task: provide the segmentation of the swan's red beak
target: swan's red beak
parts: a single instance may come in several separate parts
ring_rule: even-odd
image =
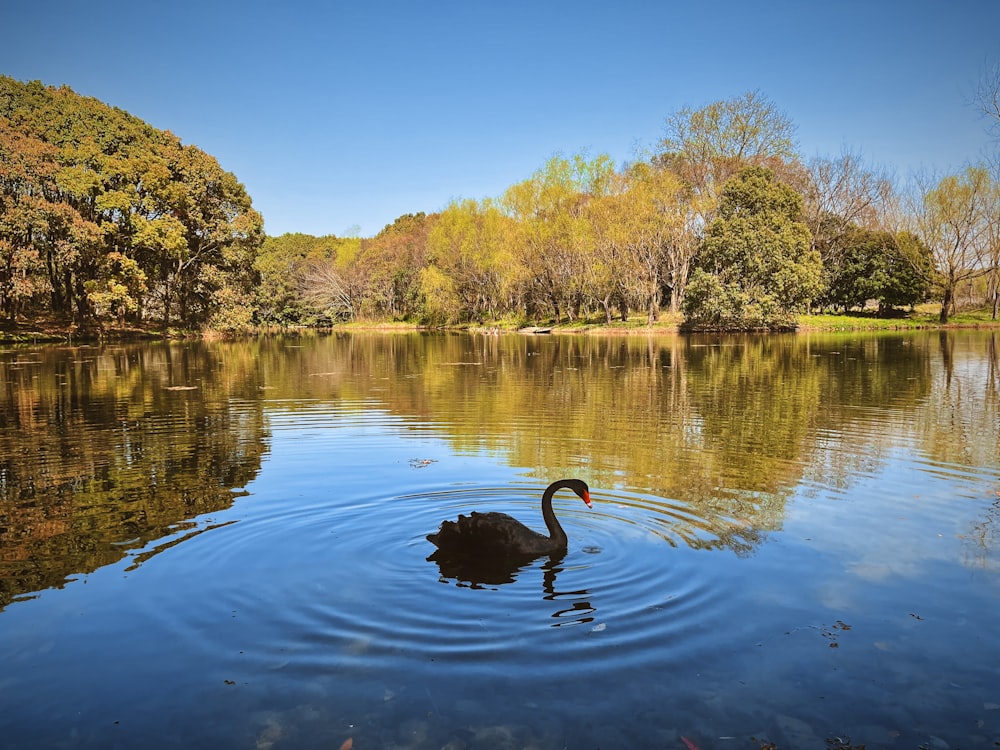
[[[588,507],[592,507],[590,495],[588,491],[584,491],[583,495],[581,496],[583,500]]]

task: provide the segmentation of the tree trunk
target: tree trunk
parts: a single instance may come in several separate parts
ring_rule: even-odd
[[[604,311],[606,323],[610,325],[612,322],[612,311],[610,300],[610,296],[607,296],[601,300],[601,304]]]
[[[650,296],[647,311],[647,325],[651,325],[659,320],[659,303],[660,301],[658,293],[655,293]]]
[[[168,328],[170,319],[171,309],[171,293],[172,291],[169,279],[167,279],[164,284],[164,295],[163,306],[164,310],[163,315],[163,324],[164,328]]]
[[[952,303],[953,293],[951,286],[949,286],[945,289],[939,319],[939,323],[944,324],[948,322],[949,309]]]
[[[87,298],[86,293],[82,279],[77,279],[75,285],[75,297],[76,317],[77,321],[81,326],[85,324],[90,316],[89,313],[89,302]]]

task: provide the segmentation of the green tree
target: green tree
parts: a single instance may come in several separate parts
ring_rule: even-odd
[[[254,209],[249,196],[233,174],[223,170],[214,158],[193,147],[182,147],[178,160],[172,165],[179,189],[173,211],[184,227],[186,242],[179,255],[169,258],[164,267],[164,323],[170,323],[173,301],[177,303],[180,322],[186,325],[204,323],[210,318],[222,298],[240,295],[249,304],[254,282],[253,263],[263,239],[263,219]],[[216,293],[226,289],[221,298]]]
[[[503,195],[501,205],[518,222],[517,241],[521,265],[526,269],[523,298],[531,313],[549,308],[558,322],[564,314],[571,320],[576,319],[586,296],[585,280],[594,260],[593,241],[590,224],[585,215],[585,208],[588,201],[606,194],[611,189],[614,170],[610,157],[602,155],[590,160],[580,153],[571,159],[559,156],[552,158],[529,179],[511,186]]]
[[[730,99],[715,101],[697,109],[685,106],[667,118],[665,136],[660,142],[659,160],[675,169],[692,187],[696,194],[705,198],[703,209],[708,217],[721,186],[741,169],[749,165],[778,166],[782,161],[791,162],[796,160],[795,126],[785,113],[759,91],[749,91]]]
[[[863,307],[868,300],[877,300],[881,314],[897,307],[913,305],[926,299],[929,293],[932,264],[929,250],[916,236],[909,233],[896,234],[851,225],[838,231],[834,252],[828,252],[829,243],[820,246],[824,269],[825,291],[819,302],[823,304],[834,305],[846,309]]]
[[[263,237],[261,220],[243,186],[210,155],[126,113],[64,87],[56,89],[34,82],[24,84],[0,75],[0,231],[0,238],[10,250],[10,259],[0,277],[0,297],[23,312],[29,301],[38,308],[34,311],[74,317],[81,325],[97,317],[132,316],[202,326],[225,308],[227,318],[247,316],[256,277],[253,262]],[[38,292],[39,282],[46,287],[44,295]],[[12,296],[17,278],[17,300]]]
[[[124,325],[127,315],[138,312],[140,296],[146,291],[146,277],[134,259],[119,253],[110,253],[103,258],[106,266],[96,279],[85,282],[89,304],[97,320],[114,320],[120,325]]]
[[[255,305],[259,321],[266,325],[286,326],[291,325],[308,325],[316,322],[317,311],[304,300],[302,293],[302,280],[313,264],[334,259],[342,240],[332,235],[320,237],[299,233],[287,233],[279,236],[266,238],[254,262],[254,266],[259,278],[256,290]]]
[[[961,283],[978,279],[990,272],[998,243],[996,227],[1000,210],[1000,187],[984,167],[968,167],[963,173],[945,177],[933,188],[925,192],[923,199],[923,210],[918,219],[921,237],[933,254],[942,295],[940,321],[944,324],[955,311],[956,290]]]
[[[802,197],[788,186],[776,180],[769,169],[748,166],[728,181],[722,189],[718,216],[710,226],[701,251],[698,267],[689,283],[684,308],[688,324],[694,327],[733,329],[776,328],[794,326],[795,312],[804,308],[820,291],[822,265],[819,253],[812,248],[809,230],[802,220]]]
[[[517,268],[518,260],[510,251],[510,245],[506,240],[510,233],[513,220],[502,212],[493,201],[485,200],[481,202],[467,200],[453,203],[441,213],[428,237],[428,263],[452,280],[451,290],[458,298],[454,305],[465,319],[493,319],[510,312],[513,306],[514,288],[513,279],[518,277]],[[435,282],[439,295],[443,288]]]
[[[420,274],[427,262],[429,235],[438,218],[437,214],[429,216],[421,212],[401,216],[371,239],[363,241],[358,261],[368,268],[369,285],[366,299],[366,303],[374,316],[397,319],[416,318],[424,313],[424,299],[421,291]]]

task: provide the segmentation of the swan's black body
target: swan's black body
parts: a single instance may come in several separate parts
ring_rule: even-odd
[[[542,535],[528,528],[509,515],[495,512],[480,513],[472,512],[470,516],[460,515],[456,521],[444,521],[436,534],[427,535],[427,539],[440,549],[438,553],[466,557],[536,557],[566,552],[568,540],[552,509],[552,500],[556,491],[562,488],[572,489],[589,507],[591,503],[587,483],[576,479],[562,479],[551,484],[545,491],[542,498],[542,514],[550,536]]]

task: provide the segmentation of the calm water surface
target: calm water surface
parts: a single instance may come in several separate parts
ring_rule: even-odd
[[[0,349],[0,746],[15,748],[341,748],[561,748],[996,748],[1000,742],[1000,333],[940,333],[694,338],[360,334],[240,342]],[[425,538],[442,520],[473,509],[505,511],[540,529],[539,498],[547,483],[573,475],[591,483],[594,509],[561,492],[555,506],[571,540],[567,556],[489,574],[438,567]]]

